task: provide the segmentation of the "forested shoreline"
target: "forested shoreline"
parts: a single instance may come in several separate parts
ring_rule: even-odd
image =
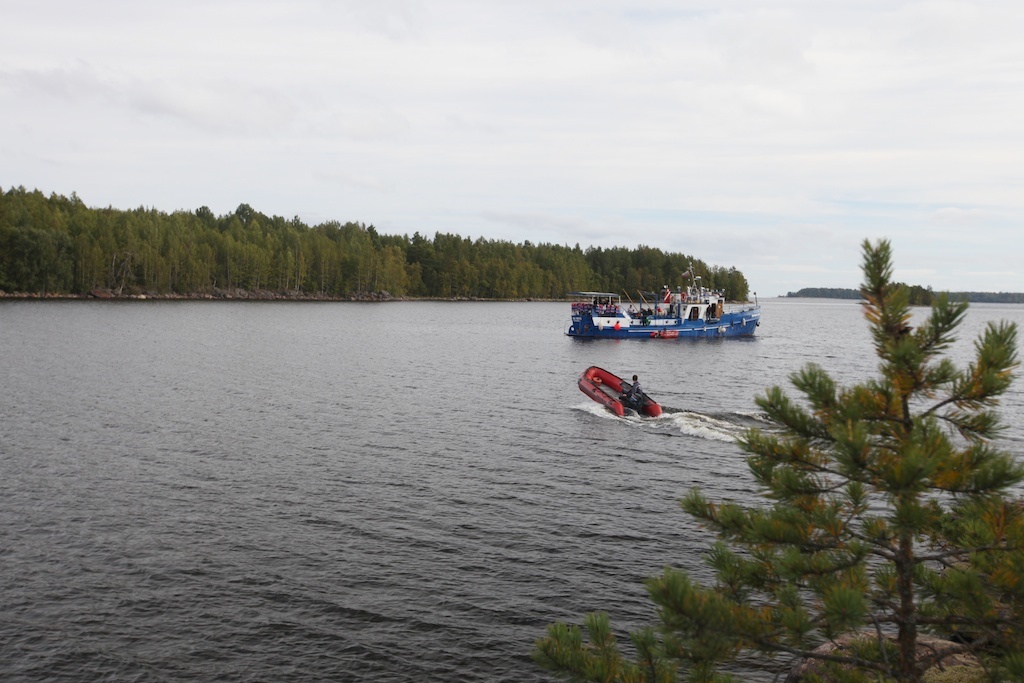
[[[233,213],[217,216],[205,206],[193,211],[166,212],[141,207],[130,210],[88,207],[74,192],[70,197],[17,187],[0,192],[0,296],[224,299],[369,300],[412,298],[497,300],[564,299],[568,292],[584,290],[619,292],[635,299],[639,292],[657,291],[664,283],[681,284],[681,274],[692,266],[706,287],[723,290],[731,300],[747,300],[750,291],[744,275],[734,267],[710,266],[695,256],[645,246],[604,248],[479,239],[438,232],[431,238],[420,235],[385,235],[364,223],[330,221],[310,227],[299,219],[265,215],[242,203]]]
[[[952,301],[967,301],[973,303],[1024,303],[1024,293],[1000,292],[946,292]],[[786,298],[799,298],[803,297],[812,298],[861,299],[862,295],[859,289],[841,288],[804,288],[796,292],[789,292]],[[911,305],[931,305],[934,301],[937,293],[929,287],[901,284],[908,292]]]

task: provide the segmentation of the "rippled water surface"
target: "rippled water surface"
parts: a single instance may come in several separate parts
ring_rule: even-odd
[[[604,608],[623,632],[652,619],[641,581],[671,563],[705,576],[701,556],[709,541],[678,508],[676,500],[694,485],[714,496],[752,500],[749,475],[733,437],[746,426],[762,424],[752,397],[812,360],[846,384],[873,374],[876,362],[856,303],[810,300],[767,300],[756,338],[719,341],[581,341],[564,337],[567,303],[434,303],[2,302],[0,318],[0,680],[549,681],[528,659],[532,643],[552,620],[580,621],[585,612]],[[622,375],[637,373],[667,413],[656,420],[615,419],[578,391],[575,378],[592,363]],[[973,306],[954,357],[964,357],[988,319],[1024,320],[1021,306]],[[1019,383],[1004,403],[1008,445],[1021,451],[1024,402]],[[745,681],[772,680],[755,661],[739,671]]]

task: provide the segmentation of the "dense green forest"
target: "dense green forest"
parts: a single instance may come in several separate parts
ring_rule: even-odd
[[[564,298],[570,291],[593,290],[629,293],[656,290],[666,283],[677,285],[691,264],[705,286],[726,291],[728,298],[747,300],[749,283],[738,269],[707,265],[693,256],[645,246],[606,248],[506,242],[438,233],[431,239],[418,234],[394,236],[380,234],[371,224],[329,222],[309,227],[296,217],[267,216],[242,203],[232,214],[217,216],[207,207],[170,213],[144,208],[129,210],[89,208],[75,193],[68,197],[16,187],[0,193],[0,292],[45,295],[79,295],[102,289],[118,295],[192,295],[244,293],[259,296],[285,295],[312,298],[359,298],[382,293],[395,297],[475,298],[484,299]]]
[[[858,289],[840,288],[803,288],[796,292],[789,292],[786,297],[797,298],[801,297],[816,298],[858,299],[863,297]]]
[[[1001,292],[997,293],[975,292],[949,292],[949,298],[954,301],[966,301],[974,303],[1024,303],[1024,293],[1015,293]],[[850,299],[861,299],[862,295],[859,290],[846,288],[804,288],[796,292],[789,292],[786,297],[804,297]],[[934,302],[936,294],[930,287],[926,288],[918,285],[910,285],[902,284],[909,292],[911,305],[930,305]]]

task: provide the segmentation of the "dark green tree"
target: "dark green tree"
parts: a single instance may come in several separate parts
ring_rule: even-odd
[[[663,283],[676,283],[691,257],[644,246],[585,252],[579,247],[486,240],[436,232],[432,240],[415,233],[413,237],[381,235],[373,225],[330,221],[310,228],[297,217],[266,216],[244,202],[229,214],[217,217],[209,207],[169,214],[143,207],[128,211],[89,208],[74,193],[69,199],[19,187],[0,192],[0,290],[44,294],[80,294],[104,288],[124,294],[209,294],[221,290],[266,291],[298,296],[340,297],[385,291],[395,295],[488,298],[560,298],[577,289],[611,288],[635,298],[640,290],[655,290]],[[716,271],[696,262],[708,286],[717,286]]]
[[[1024,525],[1021,502],[1012,492],[1024,477],[1021,465],[993,444],[1002,427],[995,408],[1018,364],[1016,327],[992,322],[975,344],[974,360],[961,370],[945,356],[968,307],[938,295],[926,320],[912,329],[907,288],[892,283],[890,244],[863,244],[864,308],[879,363],[879,377],[841,389],[821,366],[811,363],[790,377],[803,399],[793,401],[777,386],[755,400],[777,428],[747,431],[739,442],[764,501],[762,506],[710,501],[696,489],[681,500],[682,508],[718,537],[706,558],[715,575],[714,585],[701,585],[682,570],[669,568],[646,584],[658,612],[655,644],[649,632],[633,637],[638,659],[628,661],[611,641],[606,621],[592,614],[587,621],[588,642],[577,627],[555,624],[537,643],[533,656],[541,665],[579,681],[667,681],[675,663],[693,682],[730,680],[718,668],[741,653],[814,663],[816,680],[917,682],[939,658],[936,648],[922,647],[925,635],[958,641],[951,648],[969,650],[978,656],[991,680],[1024,680]],[[827,653],[818,647],[841,641],[846,644]]]

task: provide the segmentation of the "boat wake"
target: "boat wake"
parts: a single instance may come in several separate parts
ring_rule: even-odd
[[[771,425],[763,415],[756,413],[729,413],[709,414],[663,406],[663,414],[657,418],[642,417],[631,411],[621,418],[602,406],[589,403],[578,406],[579,409],[601,418],[623,422],[636,427],[657,430],[668,436],[684,436],[716,441],[731,442],[736,440],[742,433],[751,428],[771,429]]]
[[[680,435],[719,441],[734,441],[746,430],[755,427],[763,427],[767,426],[764,420],[753,414],[728,413],[714,414],[705,414],[693,411],[667,408],[663,416],[663,420],[671,425],[673,430],[677,430]]]

